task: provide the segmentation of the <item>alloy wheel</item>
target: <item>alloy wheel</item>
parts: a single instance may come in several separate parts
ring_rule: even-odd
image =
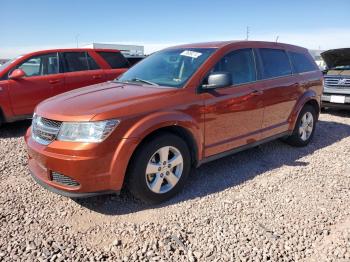
[[[307,141],[310,137],[312,133],[314,126],[314,121],[313,116],[311,112],[306,112],[301,119],[299,129],[299,133],[300,137],[303,141]]]
[[[152,192],[159,194],[163,194],[169,191],[175,187],[179,180],[183,172],[183,168],[184,164],[183,158],[179,150],[172,146],[166,146],[157,150],[152,156],[149,161],[147,165],[145,174],[146,180],[147,185]]]

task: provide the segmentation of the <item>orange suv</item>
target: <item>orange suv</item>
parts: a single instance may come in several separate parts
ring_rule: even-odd
[[[173,47],[157,52],[143,60],[112,82],[95,85],[71,91],[46,100],[37,106],[32,123],[25,136],[29,154],[29,167],[33,177],[38,183],[52,191],[70,197],[84,197],[120,191],[124,185],[138,198],[149,203],[156,203],[169,199],[182,188],[191,169],[207,162],[277,138],[283,138],[291,145],[306,146],[313,137],[319,113],[322,88],[322,74],[306,49],[286,44],[248,41],[191,44]]]

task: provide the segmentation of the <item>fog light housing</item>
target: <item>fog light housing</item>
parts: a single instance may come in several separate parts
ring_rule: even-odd
[[[80,184],[75,180],[71,178],[60,173],[56,172],[53,171],[51,174],[52,181],[65,186],[74,187],[78,187]]]

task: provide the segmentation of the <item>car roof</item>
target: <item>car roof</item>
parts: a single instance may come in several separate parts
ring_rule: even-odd
[[[41,50],[27,53],[24,55],[33,54],[38,54],[54,52],[84,52],[89,51],[106,52],[120,52],[120,50],[114,49],[93,48],[60,48],[58,49],[51,49]]]
[[[275,46],[280,48],[289,49],[294,49],[294,50],[298,49],[304,51],[308,49],[302,47],[289,44],[281,43],[277,42],[261,41],[239,40],[232,40],[230,41],[221,41],[207,42],[195,43],[179,45],[171,47],[169,47],[169,49],[174,48],[221,48],[226,46],[238,44],[241,46],[245,46],[249,47],[254,45],[262,48],[266,47],[267,48],[271,48],[271,46]]]

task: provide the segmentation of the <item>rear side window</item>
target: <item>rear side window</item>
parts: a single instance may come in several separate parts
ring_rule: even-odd
[[[96,70],[101,69],[100,67],[92,57],[87,53],[86,54],[88,62],[89,70]]]
[[[119,52],[107,52],[99,51],[101,52],[96,52],[101,56],[102,56],[107,63],[114,69],[123,68],[127,68],[129,67],[129,63],[123,55]]]
[[[256,76],[255,63],[252,49],[243,49],[241,50],[237,50],[230,53],[224,56],[215,66],[213,71],[216,72],[223,71],[231,73],[232,77],[232,81],[234,85],[241,84],[256,81]]]
[[[260,48],[259,51],[261,60],[262,68],[262,79],[266,79],[284,76],[291,75],[292,71],[289,59],[285,51],[283,50],[278,49],[274,49]]]
[[[305,54],[301,53],[293,52],[289,52],[290,57],[295,71],[296,73],[300,73],[314,71],[317,69],[315,66]]]
[[[72,72],[89,70],[88,61],[85,52],[64,52],[62,55],[65,61],[65,71],[68,72]]]
[[[65,71],[68,72],[84,71],[91,70],[95,70],[100,69],[100,67],[92,57],[86,52],[65,52],[61,54],[65,62]]]

